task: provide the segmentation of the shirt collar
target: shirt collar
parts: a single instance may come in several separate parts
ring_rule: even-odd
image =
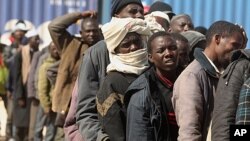
[[[156,74],[158,77],[164,84],[165,85],[170,88],[173,88],[174,83],[172,82],[168,79],[160,74],[156,73]]]
[[[220,71],[219,70],[209,57],[203,52],[203,53],[207,59],[214,68],[217,74],[219,75],[223,74],[224,70]]]

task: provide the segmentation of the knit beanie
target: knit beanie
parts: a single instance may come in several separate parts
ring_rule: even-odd
[[[196,31],[190,30],[189,31],[183,32],[181,32],[181,36],[182,34],[186,39],[187,37],[190,46],[190,50],[192,50],[195,45],[199,42],[204,40],[205,41],[206,39],[204,35]]]
[[[112,0],[111,11],[111,16],[114,16],[116,14],[123,8],[129,4],[134,3],[140,5],[143,9],[143,6],[141,0]]]

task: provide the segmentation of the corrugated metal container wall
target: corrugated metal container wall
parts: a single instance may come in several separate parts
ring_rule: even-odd
[[[51,20],[56,17],[70,12],[77,11],[82,11],[90,9],[97,10],[98,0],[0,0],[0,31],[1,33],[5,32],[4,27],[6,22],[12,19],[22,19],[30,21],[37,27],[43,23],[47,21]],[[70,28],[69,27],[69,31],[73,33],[78,33],[78,27],[74,26]]]
[[[171,5],[173,9],[173,11],[177,14],[185,13],[190,15],[191,16],[195,26],[204,26],[207,28],[214,22],[218,20],[225,20],[242,25],[245,29],[247,33],[248,37],[250,37],[250,12],[248,11],[250,8],[250,0],[161,0]],[[109,4],[110,0],[105,0],[106,4],[104,5],[107,5],[103,11],[103,21],[104,23],[109,21],[110,17],[110,8]],[[151,5],[152,3],[156,1],[157,0],[142,0],[144,4]],[[250,48],[250,44],[248,42],[248,48]]]

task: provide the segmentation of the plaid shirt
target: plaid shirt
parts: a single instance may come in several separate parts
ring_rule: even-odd
[[[248,78],[244,83],[242,87],[240,92],[239,101],[236,114],[236,124],[249,125],[250,123],[250,78]]]

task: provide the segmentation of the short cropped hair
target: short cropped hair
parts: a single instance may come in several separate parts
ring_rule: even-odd
[[[181,14],[173,16],[170,22],[170,26],[171,24],[172,26],[173,22],[182,17],[186,17],[190,19],[192,22],[192,17],[191,19],[190,15],[186,14]]]
[[[147,43],[147,47],[148,53],[151,53],[152,49],[152,45],[151,44],[154,39],[161,36],[167,36],[172,37],[171,34],[164,31],[159,31],[161,32],[157,32],[152,35],[149,39]]]
[[[85,23],[91,21],[97,22],[98,25],[97,18],[98,17],[86,17],[82,19],[81,24],[81,29],[85,29],[83,28]]]
[[[241,33],[242,32],[239,26],[229,22],[225,21],[217,21],[213,23],[209,28],[206,34],[206,41],[208,46],[211,43],[213,36],[218,34],[219,35],[223,36],[224,37],[228,37],[232,36],[233,33],[237,32]]]

